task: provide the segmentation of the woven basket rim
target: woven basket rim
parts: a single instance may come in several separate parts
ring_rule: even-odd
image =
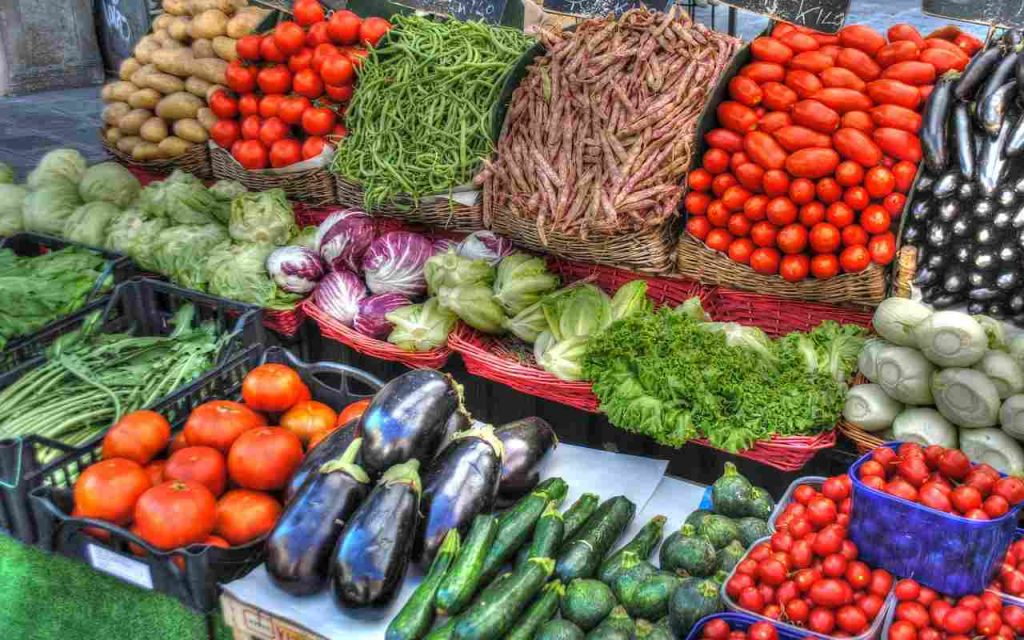
[[[150,160],[138,160],[114,146],[101,133],[100,138],[101,145],[107,153],[122,163],[138,167],[151,172],[165,173],[168,169],[172,170],[187,162],[193,162],[202,161],[204,155],[208,153],[203,143],[193,143],[185,153],[173,158],[165,158]]]

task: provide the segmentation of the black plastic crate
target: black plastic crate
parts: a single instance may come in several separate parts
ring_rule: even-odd
[[[46,235],[31,233],[21,233],[0,239],[0,249],[9,249],[19,256],[34,257],[72,246],[78,246],[94,252],[103,257],[106,261],[103,271],[96,281],[81,310],[88,308],[95,310],[99,304],[97,300],[107,295],[105,288],[128,281],[137,275],[134,263],[125,256],[94,247],[89,247]],[[49,329],[69,316],[54,321],[34,333],[10,339],[4,349],[0,350],[0,372],[7,371],[36,355],[31,348],[32,338],[39,333]]]
[[[171,552],[157,550],[123,528],[97,520],[71,517],[73,483],[81,471],[100,458],[101,439],[97,440],[60,461],[46,466],[39,471],[37,487],[31,491],[31,506],[38,532],[38,546],[77,559],[128,582],[173,596],[191,608],[206,613],[216,607],[218,600],[218,583],[229,582],[244,575],[264,561],[265,548],[264,539],[228,549],[198,545]],[[350,403],[370,396],[384,384],[372,375],[348,366],[325,362],[304,363],[286,350],[272,347],[262,352],[259,347],[251,347],[214,372],[204,375],[188,387],[161,402],[153,409],[170,420],[174,434],[180,431],[192,409],[206,401],[216,399],[240,399],[242,380],[251,369],[263,362],[283,363],[296,369],[309,387],[313,398],[339,410]],[[92,526],[110,534],[110,539],[104,543],[83,530]],[[140,556],[131,554],[130,543],[143,549]]]

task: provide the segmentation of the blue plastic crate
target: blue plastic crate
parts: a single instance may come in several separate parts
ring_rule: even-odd
[[[709,615],[703,618],[696,623],[687,636],[686,640],[699,640],[704,626],[713,620],[721,619],[727,622],[732,630],[746,631],[753,624],[759,622],[769,622],[776,628],[780,640],[802,640],[808,637],[817,637],[811,631],[799,632],[793,627],[747,613],[735,612],[726,612]]]
[[[869,487],[859,480],[859,469],[872,456],[868,452],[850,467],[853,489],[849,535],[860,551],[860,559],[872,566],[885,569],[897,576],[912,578],[936,591],[956,597],[984,591],[995,575],[1015,533],[1018,514],[1024,505],[1017,505],[1001,518],[985,521],[978,521],[938,511]],[[896,450],[903,443],[893,442],[883,445]]]

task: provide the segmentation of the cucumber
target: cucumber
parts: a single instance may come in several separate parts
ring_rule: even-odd
[[[668,614],[668,604],[672,595],[681,582],[679,577],[666,571],[661,571],[649,576],[634,590],[621,603],[630,615],[636,618],[658,619]]]
[[[482,572],[483,580],[488,581],[496,575],[507,562],[513,558],[516,552],[530,537],[537,522],[550,501],[561,502],[565,497],[568,487],[562,478],[551,478],[541,483],[528,495],[520,500],[510,509],[501,515],[498,522],[498,531],[484,559]]]
[[[481,583],[483,561],[494,539],[498,529],[497,519],[491,515],[476,515],[464,544],[451,568],[440,584],[436,598],[438,613],[442,615],[454,615],[460,613],[471,601]]]
[[[619,606],[614,608],[607,618],[596,628],[587,635],[587,640],[631,640],[635,632],[635,624],[623,607]]]
[[[532,544],[530,545],[525,545],[519,549],[516,555],[514,562],[514,567],[517,568],[521,567],[528,560],[531,555]]]
[[[618,496],[602,503],[578,533],[563,546],[556,565],[556,573],[564,583],[577,578],[588,578],[594,576],[608,551],[628,526],[635,514],[636,506],[624,496]]]
[[[690,513],[683,524],[688,524],[694,527],[694,529],[698,529],[704,517],[714,514],[712,513],[714,512],[702,509],[699,509]]]
[[[739,541],[741,542],[744,548],[749,548],[753,543],[762,538],[770,536],[771,532],[766,521],[759,518],[747,516],[734,521],[740,533]]]
[[[635,624],[636,630],[634,637],[638,640],[673,640],[673,636],[671,632],[668,628],[643,620],[637,620]]]
[[[572,623],[563,619],[557,619],[551,620],[542,626],[535,637],[535,640],[585,640],[585,633]]]
[[[385,633],[385,640],[418,640],[428,633],[433,623],[436,594],[441,583],[459,551],[460,541],[457,530],[453,529],[446,536],[426,576],[400,611],[392,620]]]
[[[609,584],[617,574],[625,553],[632,552],[639,558],[644,560],[648,559],[653,551],[661,541],[666,518],[662,514],[654,517],[644,525],[631,541],[621,547],[601,564],[598,575],[600,580]]]
[[[732,462],[726,462],[724,471],[722,476],[718,478],[712,486],[712,502],[715,513],[736,518],[749,515],[749,503],[754,500],[753,487],[749,481],[740,473]]]
[[[697,535],[705,538],[713,545],[716,550],[727,546],[731,541],[740,539],[740,532],[738,527],[729,517],[713,514],[705,517],[696,531]]]
[[[650,576],[657,572],[657,569],[647,561],[639,560],[636,564],[619,576],[616,579],[611,586],[614,593],[620,602],[631,598],[634,591]]]
[[[533,538],[527,548],[527,559],[537,557],[555,558],[557,551],[563,540],[564,526],[564,521],[562,513],[558,511],[558,504],[554,501],[550,501],[547,508],[535,526]]]
[[[610,588],[604,583],[597,580],[587,579],[576,579],[570,583],[560,601],[560,608],[562,617],[569,620],[585,631],[591,630],[607,617],[616,604],[616,599]]]
[[[458,618],[452,617],[446,623],[431,632],[424,640],[450,640],[453,638],[454,628]]]
[[[513,572],[498,584],[488,587],[458,619],[452,636],[458,640],[492,640],[503,637],[506,632],[514,626],[520,614],[540,590],[554,570],[554,561],[546,558],[529,559],[525,566]]]
[[[679,531],[673,533],[666,539],[659,552],[659,563],[662,570],[675,572],[682,571],[689,575],[698,576],[709,576],[716,570],[717,562],[715,546],[707,538],[697,535],[695,529],[690,525],[684,524]],[[708,522],[711,517],[719,517],[710,515],[702,522]]]
[[[734,540],[725,547],[717,552],[716,571],[727,572],[731,572],[738,562],[742,559],[746,552],[744,545],[740,541]]]
[[[563,515],[564,525],[564,538],[568,539],[573,537],[594,512],[597,508],[600,500],[598,495],[591,493],[585,493],[578,498]]]
[[[702,618],[722,610],[722,605],[717,584],[713,580],[701,579],[691,579],[684,582],[673,594],[669,604],[669,620],[671,629],[677,638],[685,638],[696,623]]]
[[[752,499],[748,504],[747,512],[742,515],[766,520],[769,518],[775,507],[774,499],[771,496],[765,489],[756,486],[752,488]]]
[[[547,584],[543,589],[540,596],[534,601],[509,633],[505,636],[506,640],[532,640],[542,626],[554,616],[558,609],[560,599],[566,590],[560,581],[556,580]]]

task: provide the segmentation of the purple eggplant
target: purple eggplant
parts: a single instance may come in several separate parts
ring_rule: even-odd
[[[292,476],[283,493],[284,504],[288,505],[308,478],[318,470],[323,464],[344,454],[356,438],[356,434],[358,423],[355,419],[332,432],[315,447],[307,453],[300,466]]]
[[[925,107],[923,119],[924,123],[920,130],[919,134],[924,154],[925,163],[930,171],[934,173],[939,173],[945,170],[949,160],[947,125],[950,119],[950,112],[953,102],[953,88],[956,81],[956,76],[949,74],[944,74],[935,84],[930,97]]]
[[[363,438],[362,463],[368,474],[375,478],[394,465],[415,459],[425,464],[433,458],[444,436],[446,424],[453,412],[463,411],[461,387],[448,376],[435,370],[412,370],[394,379],[379,390],[361,418],[361,434]]]
[[[494,505],[501,476],[502,454],[503,446],[491,427],[487,426],[459,433],[431,464],[423,483],[423,519],[414,552],[414,560],[425,567],[430,565],[448,532],[456,528],[463,537],[476,515],[490,511]]]
[[[292,595],[299,596],[311,595],[321,590],[327,583],[330,556],[345,523],[368,493],[369,477],[355,462],[362,440],[357,438],[350,445],[342,456],[323,464],[311,474],[288,505],[267,540],[267,572],[278,587]]]
[[[956,97],[964,101],[969,101],[977,91],[989,77],[1002,60],[1005,54],[999,47],[991,47],[983,52],[976,55],[968,64],[964,70],[955,89]]]
[[[542,460],[549,451],[557,445],[557,438],[550,424],[539,417],[528,417],[497,427],[494,431],[504,447],[498,497],[499,506],[507,506],[532,491],[539,482],[539,467]]]
[[[389,468],[381,477],[379,482],[351,517],[342,531],[330,562],[332,595],[341,606],[355,608],[387,604],[395,597],[405,576],[417,531],[421,493],[418,460],[413,459]]]

